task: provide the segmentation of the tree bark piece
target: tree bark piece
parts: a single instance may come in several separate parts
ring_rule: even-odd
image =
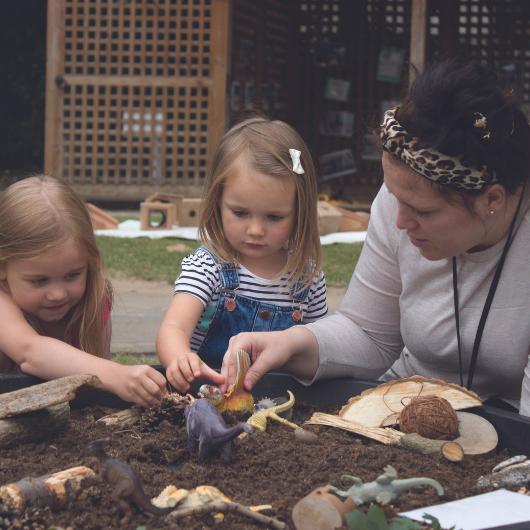
[[[122,428],[129,427],[137,423],[140,417],[140,410],[135,407],[130,407],[130,408],[118,411],[119,412],[112,413],[102,417],[97,420],[96,423],[102,423],[108,427],[113,427]]]
[[[167,517],[176,520],[189,516],[197,515],[206,513],[229,512],[236,512],[252,519],[266,526],[279,530],[283,530],[287,528],[286,524],[279,520],[254,511],[238,503],[231,501],[216,500],[202,505],[189,508],[178,509],[170,513]]]
[[[63,508],[71,500],[75,499],[82,486],[83,479],[95,479],[95,474],[93,470],[85,466],[78,466],[38,477],[26,477],[17,482],[8,484],[0,487],[0,504],[8,510],[20,513],[29,507],[49,507],[53,509]]]
[[[3,394],[0,394],[0,418],[5,418],[38,410],[74,399],[78,390],[84,387],[102,388],[99,378],[93,375],[84,374],[68,376]]]
[[[16,444],[39,441],[65,428],[68,424],[70,416],[70,408],[68,403],[60,403],[44,409],[19,415],[15,417],[0,419],[0,447],[4,448]]]

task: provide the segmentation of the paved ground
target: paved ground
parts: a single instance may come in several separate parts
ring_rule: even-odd
[[[158,327],[164,315],[172,295],[172,285],[161,282],[151,282],[139,280],[125,280],[112,278],[115,295],[115,304],[113,312],[113,331],[111,349],[112,353],[153,353],[155,349],[155,340]],[[328,304],[330,311],[334,311],[345,292],[345,288],[336,288],[330,287],[328,291]]]

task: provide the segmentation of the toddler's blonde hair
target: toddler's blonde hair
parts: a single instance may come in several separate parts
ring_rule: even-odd
[[[26,178],[14,183],[0,194],[0,266],[14,259],[27,259],[35,257],[70,239],[87,249],[88,257],[88,267],[85,294],[73,311],[71,319],[66,328],[64,341],[72,345],[78,335],[80,348],[85,351],[102,357],[107,355],[103,338],[104,317],[103,312],[105,305],[112,306],[112,288],[105,275],[103,264],[96,242],[89,214],[83,202],[68,185],[52,177],[42,175]],[[26,315],[27,321],[40,333],[39,325],[31,315]]]
[[[309,285],[320,271],[321,263],[321,252],[317,218],[317,185],[315,171],[312,159],[306,144],[295,130],[285,122],[256,117],[237,124],[224,134],[215,152],[209,175],[199,221],[199,236],[202,243],[223,261],[237,261],[237,254],[225,237],[222,224],[220,202],[225,181],[233,170],[241,156],[245,156],[249,164],[255,171],[281,180],[292,179],[295,184],[296,195],[293,231],[289,241],[290,250],[287,263],[280,274],[288,274],[290,283],[300,282],[305,286]],[[289,148],[301,151],[300,161],[304,170],[303,174],[294,173]]]

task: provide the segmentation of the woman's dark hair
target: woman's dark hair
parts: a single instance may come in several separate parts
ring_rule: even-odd
[[[474,61],[446,60],[430,67],[417,77],[397,113],[397,120],[411,135],[418,137],[424,147],[432,147],[443,153],[464,158],[480,169],[484,164],[490,173],[494,172],[498,182],[504,186],[509,193],[514,193],[530,176],[530,128],[526,117],[520,108],[512,87],[504,86],[493,72]],[[485,116],[486,122],[482,128],[475,126],[475,121]]]

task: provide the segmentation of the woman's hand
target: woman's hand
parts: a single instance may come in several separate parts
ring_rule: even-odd
[[[108,385],[108,389],[124,400],[141,406],[148,407],[159,404],[163,396],[167,393],[166,386],[166,379],[162,374],[150,366],[146,365],[122,365],[116,364],[116,372]]]
[[[192,382],[196,379],[206,379],[211,381],[215,384],[219,385],[224,382],[224,377],[204,363],[196,353],[190,351],[180,355],[169,363],[166,369],[166,376],[171,385],[180,392],[184,393],[188,391]]]
[[[242,349],[248,352],[251,358],[252,364],[245,377],[244,386],[246,390],[250,391],[260,378],[266,373],[277,368],[283,367],[297,377],[312,379],[318,367],[318,343],[312,332],[304,326],[296,326],[283,331],[240,333],[230,339],[227,351],[224,356],[221,373],[225,381],[221,388],[224,392],[235,381],[237,368],[235,352]]]

